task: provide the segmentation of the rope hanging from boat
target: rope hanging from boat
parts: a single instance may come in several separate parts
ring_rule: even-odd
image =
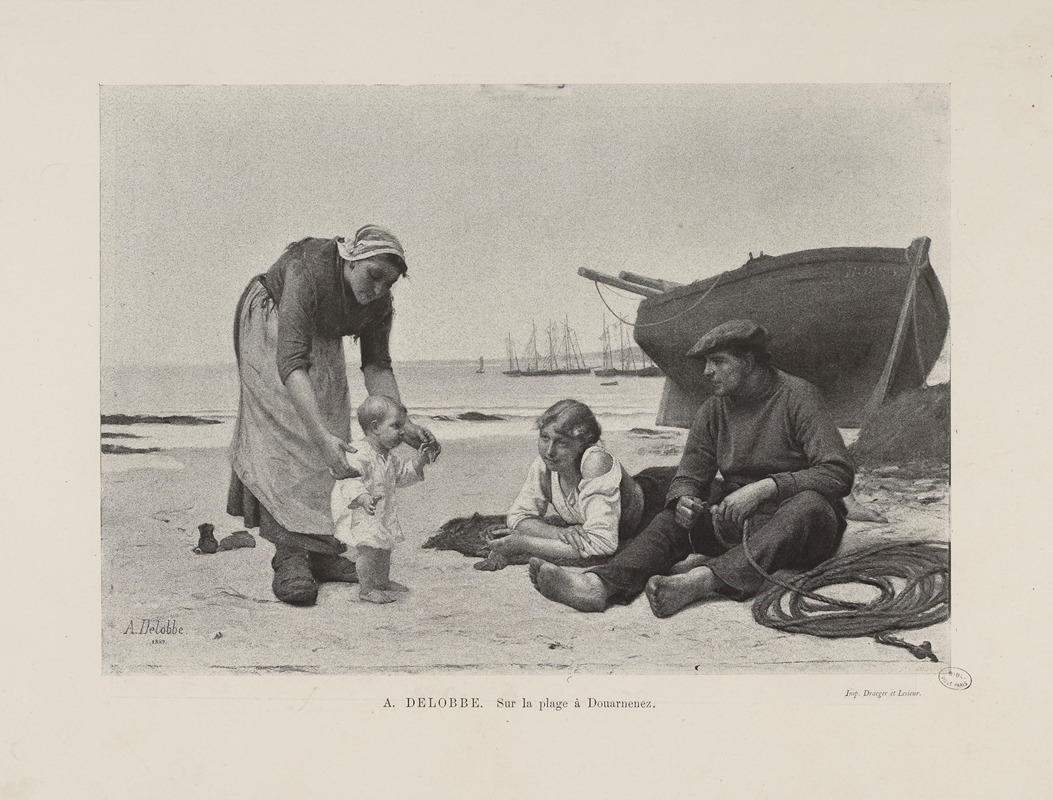
[[[601,291],[599,282],[594,280],[594,284],[601,300],[606,307],[619,322],[628,326],[635,328],[647,328],[666,324],[675,320],[689,313],[699,306],[709,295],[723,277],[724,273],[719,273],[703,294],[697,299],[695,303],[670,317],[664,320],[644,324],[634,323],[627,320],[622,317],[608,304]]]
[[[770,628],[828,638],[872,636],[878,643],[906,648],[917,658],[938,662],[929,642],[914,645],[892,635],[891,631],[923,628],[947,620],[950,612],[949,544],[936,541],[906,542],[877,545],[827,560],[810,571],[797,575],[785,574],[786,580],[768,574],[756,561],[748,547],[748,537],[744,534],[742,544],[747,561],[772,584],[756,596],[752,609],[755,622]],[[821,594],[816,590],[835,585],[854,583],[868,585],[879,589],[879,595],[868,603],[839,600]],[[894,578],[903,582],[902,588],[897,590]]]

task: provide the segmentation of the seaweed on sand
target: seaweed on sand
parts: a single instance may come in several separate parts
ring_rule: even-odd
[[[896,465],[903,469],[902,475],[943,474],[950,460],[950,384],[946,383],[902,394],[882,407],[866,422],[849,451],[858,467],[876,467],[884,465]]]
[[[486,545],[495,538],[495,532],[505,528],[505,515],[475,513],[470,517],[460,517],[449,520],[423,544],[423,548],[431,548],[439,550],[454,550],[470,557],[484,558],[489,551]]]

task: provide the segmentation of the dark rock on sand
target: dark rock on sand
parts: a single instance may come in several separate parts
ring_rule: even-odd
[[[173,415],[165,416],[147,415],[103,414],[101,418],[101,424],[106,425],[158,424],[187,425],[207,425],[220,424],[219,420],[205,418],[186,415]]]
[[[101,452],[105,454],[138,454],[156,452],[161,448],[153,447],[141,448],[129,447],[120,445],[101,443]]]
[[[673,436],[673,434],[668,432],[645,428],[634,427],[629,430],[628,433],[635,436],[643,436],[661,438],[669,438]]]
[[[430,419],[441,421],[466,421],[473,422],[500,421],[505,419],[505,417],[474,411],[468,411],[455,416],[445,415],[434,415]]]

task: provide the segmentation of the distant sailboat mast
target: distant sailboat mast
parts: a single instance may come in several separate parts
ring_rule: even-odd
[[[614,369],[613,355],[610,337],[610,332],[604,315],[603,322],[603,330],[601,338],[602,346],[602,371],[606,372]]]
[[[509,333],[506,337],[506,346],[509,368],[503,374],[511,376],[518,376],[522,374],[519,364],[514,341]]]

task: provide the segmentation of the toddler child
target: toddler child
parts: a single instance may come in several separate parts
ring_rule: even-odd
[[[393,452],[403,441],[403,431],[408,419],[406,409],[399,403],[385,396],[374,395],[367,398],[358,409],[357,419],[366,437],[357,452],[347,454],[348,464],[360,473],[360,477],[336,481],[331,496],[331,510],[337,538],[349,546],[348,556],[353,557],[352,550],[357,550],[356,564],[362,600],[375,603],[391,603],[396,598],[390,593],[408,591],[407,587],[390,579],[390,556],[395,544],[405,540],[396,516],[395,500],[396,488],[422,482],[424,465],[434,460],[435,449],[423,444],[411,461],[405,461]]]

